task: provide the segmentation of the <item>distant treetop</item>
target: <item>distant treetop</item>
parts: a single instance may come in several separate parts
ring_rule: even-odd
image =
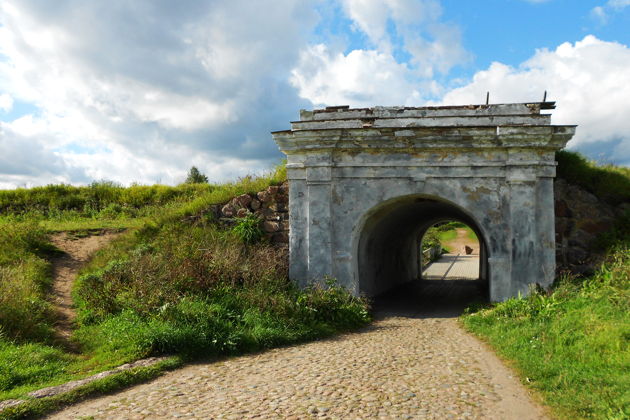
[[[188,173],[185,183],[189,184],[208,183],[208,179],[206,175],[202,174],[195,166],[192,166]]]

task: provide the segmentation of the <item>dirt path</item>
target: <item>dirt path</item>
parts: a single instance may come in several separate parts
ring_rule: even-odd
[[[463,228],[456,228],[457,235],[454,239],[450,241],[446,241],[444,245],[450,249],[452,254],[464,253],[462,250],[464,246],[470,246],[473,250],[472,255],[479,255],[479,242],[468,237],[468,231]]]
[[[486,346],[460,328],[454,315],[461,310],[453,290],[445,290],[444,298],[450,304],[442,305],[439,300],[431,299],[428,304],[410,298],[414,293],[407,291],[395,299],[394,309],[379,310],[379,321],[359,332],[297,346],[287,347],[213,363],[198,363],[167,374],[153,381],[116,394],[81,403],[48,417],[52,419],[151,419],[174,418],[201,419],[304,419],[319,418],[342,419],[542,419],[546,418],[542,409],[532,401],[520,383]]]
[[[104,231],[84,237],[80,237],[66,232],[53,235],[50,240],[54,245],[66,253],[52,261],[53,273],[52,299],[58,318],[55,324],[58,340],[67,346],[72,347],[69,340],[73,329],[73,324],[76,317],[71,294],[73,284],[79,271],[94,253],[121,233]]]

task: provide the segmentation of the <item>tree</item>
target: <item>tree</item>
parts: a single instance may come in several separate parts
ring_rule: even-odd
[[[192,166],[188,173],[185,183],[189,184],[204,183],[208,183],[208,179],[206,175],[202,174],[195,166]]]

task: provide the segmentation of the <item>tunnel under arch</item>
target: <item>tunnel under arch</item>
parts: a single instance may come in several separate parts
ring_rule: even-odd
[[[367,213],[360,225],[356,251],[359,293],[368,296],[376,296],[404,283],[421,279],[420,243],[425,232],[432,226],[441,221],[456,220],[468,225],[478,237],[480,246],[479,257],[480,264],[479,281],[487,285],[490,280],[488,265],[488,254],[485,236],[480,226],[470,214],[452,202],[437,197],[413,194],[392,199],[378,205]]]

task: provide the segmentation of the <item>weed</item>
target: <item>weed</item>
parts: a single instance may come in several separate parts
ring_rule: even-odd
[[[244,243],[248,244],[252,244],[257,242],[264,237],[264,233],[261,228],[261,219],[255,215],[251,214],[244,217],[237,219],[236,223],[233,227],[232,230]]]

